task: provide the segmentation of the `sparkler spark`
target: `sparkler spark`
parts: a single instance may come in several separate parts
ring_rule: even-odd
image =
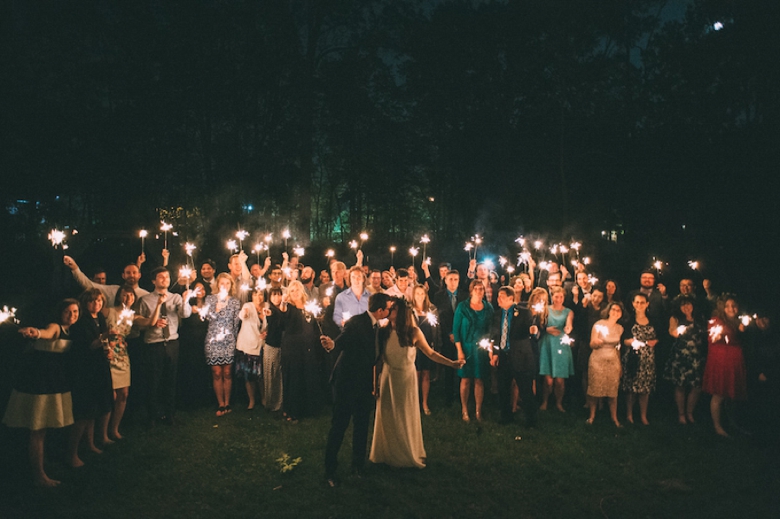
[[[209,310],[209,305],[205,305],[199,309],[198,312],[199,316],[203,322],[207,318]]]
[[[240,287],[240,291],[242,292],[246,292],[249,291],[250,287],[248,283],[243,283]]]
[[[544,302],[540,302],[533,305],[532,306],[534,313],[541,314],[544,310],[545,306]]]
[[[63,244],[65,237],[65,233],[62,231],[56,229],[52,229],[49,234],[48,238],[51,242],[53,247],[62,246],[63,249],[66,248]]]
[[[294,247],[293,250],[294,254],[299,257],[301,257],[304,255],[305,251],[306,250],[302,247]]]
[[[322,311],[321,307],[316,300],[312,300],[307,302],[304,306],[304,310],[315,318],[319,316]]]
[[[328,258],[332,258],[336,255],[335,254],[334,250],[330,249],[329,248],[326,252],[325,256]]]
[[[142,231],[139,231],[139,237],[142,238],[142,239],[147,237],[148,235],[148,231],[144,230],[140,230]]]
[[[367,233],[363,232],[364,233],[360,233],[359,237],[361,241],[366,241],[369,239],[369,235]]]
[[[325,293],[327,297],[332,297],[333,293],[334,290],[332,286],[326,289]]]
[[[290,238],[291,236],[290,230],[286,229],[282,232],[282,238],[286,240]]]
[[[697,261],[688,261],[688,266],[693,270],[697,270],[699,267],[699,262]]]
[[[426,234],[425,236],[424,234],[420,240],[420,243],[425,244],[430,243],[430,239],[428,235]]]
[[[267,243],[269,243],[272,241],[272,237],[273,233],[269,233],[264,237],[264,241]]]
[[[193,255],[193,251],[197,248],[194,244],[188,242],[186,243],[185,244],[185,248],[186,254],[190,257],[194,256]]]
[[[267,283],[264,278],[261,278],[256,281],[255,290],[262,291],[266,289],[267,285]]]
[[[15,308],[8,308],[8,306],[3,306],[3,308],[0,312],[0,323],[8,321],[15,324],[19,322],[18,321],[15,316],[17,309]]]
[[[639,350],[641,347],[646,346],[646,343],[638,340],[637,339],[633,339],[631,345],[634,350]]]
[[[236,240],[231,239],[226,242],[226,246],[228,250],[235,252],[239,251],[238,250],[238,246]]]
[[[123,308],[118,317],[117,322],[117,326],[120,326],[124,324],[128,326],[132,326],[133,324],[135,312],[131,309],[127,308]]]
[[[684,325],[681,325],[676,328],[678,335],[678,336],[684,334],[688,328],[688,327]]]
[[[227,299],[228,295],[228,291],[227,289],[223,287],[224,288],[220,288],[218,295],[218,299],[221,301],[225,301]]]
[[[574,339],[567,334],[564,334],[560,341],[561,343],[562,344],[571,346],[570,345],[574,343]]]
[[[189,284],[190,277],[192,273],[192,269],[188,266],[182,266],[179,270],[179,278],[183,278],[187,279],[187,283]]]
[[[607,337],[609,333],[609,329],[608,326],[604,325],[600,325],[596,324],[595,326],[594,324],[594,329],[603,337]]]
[[[249,234],[247,231],[243,230],[238,230],[235,236],[241,241],[245,240],[249,235]]]
[[[653,264],[653,266],[656,270],[660,271],[662,269],[663,265],[663,264],[660,260],[656,260]]]
[[[521,246],[525,246],[525,238],[522,236],[521,236],[516,239],[515,238],[515,242],[519,244]]]
[[[173,228],[172,224],[166,223],[165,221],[161,221],[161,225],[160,230],[164,232],[168,232],[169,231]]]
[[[717,340],[721,335],[723,331],[723,327],[721,325],[717,325],[712,327],[709,331],[709,335],[713,342],[717,341]]]
[[[350,248],[352,249],[356,249],[358,248],[358,244],[356,240],[351,240],[349,243]]]
[[[579,242],[573,242],[570,244],[570,248],[578,252],[581,247],[581,243]]]
[[[346,311],[342,313],[342,320],[345,324],[352,316],[351,312],[347,311]]]
[[[473,244],[470,242],[466,242],[464,249],[466,251],[471,251],[473,248]]]
[[[501,256],[499,256],[499,263],[502,267],[506,266],[507,262],[507,260],[505,257]]]
[[[488,339],[483,339],[479,341],[478,346],[480,348],[488,351],[492,349],[493,341],[492,341]]]
[[[748,326],[752,318],[748,315],[741,315],[739,318],[743,326]]]
[[[590,257],[584,257],[582,260],[582,261],[584,265],[588,265],[592,262],[591,261]]]
[[[437,326],[438,322],[438,320],[436,314],[432,312],[427,312],[426,317],[427,322],[432,326]]]
[[[415,247],[411,247],[409,250],[409,254],[414,258],[418,254],[419,250],[419,248]]]
[[[534,243],[534,249],[536,250],[540,250],[543,246],[543,242],[540,240],[536,240]]]

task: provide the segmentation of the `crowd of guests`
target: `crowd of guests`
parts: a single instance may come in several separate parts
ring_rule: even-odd
[[[249,262],[244,252],[229,257],[227,272],[217,273],[217,264],[207,259],[194,269],[169,270],[167,251],[163,251],[163,265],[150,271],[151,292],[139,286],[144,255],[123,268],[121,285],[107,285],[104,271],[89,279],[69,255],[63,259],[83,293],[76,299],[63,300],[53,322],[44,328],[23,327],[19,332],[32,343],[21,364],[24,375],[14,387],[3,421],[7,426],[30,428],[30,459],[38,485],[57,486],[44,470],[44,437],[47,429],[71,426],[67,460],[72,467],[81,467],[80,446],[100,454],[102,447],[122,439],[120,428],[126,409],[150,426],[175,423],[176,408],[214,405],[217,418],[232,413],[233,377],[243,382],[249,411],[261,406],[292,424],[316,414],[329,403],[328,380],[336,361],[323,346],[323,336],[336,339],[350,319],[369,310],[369,296],[380,292],[406,302],[425,343],[461,368],[440,370],[428,356],[416,356],[420,411],[429,416],[431,381],[440,379],[446,405],[460,401],[462,421],[484,421],[483,405],[486,391],[498,394],[499,422],[510,423],[521,409],[527,425],[534,427],[551,402],[559,413],[574,403],[587,407],[587,424],[592,424],[605,403],[614,426],[622,427],[617,398],[622,390],[626,407],[622,417],[633,424],[637,406],[641,423],[647,426],[651,397],[660,382],[666,384],[675,402],[680,425],[695,423],[695,409],[702,393],[708,394],[713,430],[722,437],[741,430],[732,403],[743,401],[752,393],[778,387],[777,345],[768,317],[743,315],[734,294],[717,295],[705,279],[699,293],[692,278],[680,279],[679,294],[672,296],[651,269],[641,273],[638,287],[624,297],[616,280],[599,281],[580,263],[572,272],[552,261],[540,269],[531,259],[525,271],[509,280],[473,259],[463,273],[442,262],[433,276],[429,266],[379,270],[363,264],[363,253],[358,249],[354,267],[332,258],[327,269],[319,272],[284,253],[282,263]]]

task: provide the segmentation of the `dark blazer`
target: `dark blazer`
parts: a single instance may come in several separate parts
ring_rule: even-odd
[[[373,390],[373,368],[379,359],[376,350],[377,333],[379,333],[379,345],[383,343],[383,334],[373,328],[370,314],[366,312],[350,319],[346,324],[343,331],[335,340],[335,349],[329,354],[338,356],[329,380],[337,392],[348,391],[354,391],[370,395]]]
[[[446,287],[435,293],[432,301],[438,312],[439,318],[440,333],[442,334],[442,341],[449,341],[449,335],[452,334],[454,315]],[[468,298],[468,291],[459,287],[456,297],[457,302],[456,305]]]

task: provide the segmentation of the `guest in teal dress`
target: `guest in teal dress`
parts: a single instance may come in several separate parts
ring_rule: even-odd
[[[544,376],[543,398],[539,410],[546,410],[550,394],[554,391],[557,410],[565,412],[562,404],[565,386],[565,379],[575,374],[574,365],[570,344],[566,344],[566,340],[573,327],[573,312],[563,306],[565,295],[564,289],[560,287],[553,287],[551,291],[552,306],[547,309],[546,332],[540,339],[540,375]]]
[[[493,310],[492,306],[485,299],[485,288],[481,281],[474,279],[469,286],[469,299],[460,303],[456,309],[453,322],[453,332],[455,343],[458,353],[458,360],[465,360],[466,364],[457,373],[461,377],[460,392],[462,408],[462,419],[467,422],[470,420],[468,412],[468,403],[472,379],[474,384],[474,394],[476,406],[476,419],[481,422],[482,418],[481,410],[484,395],[483,380],[489,374],[488,359],[488,350],[479,347],[479,342],[489,336]]]

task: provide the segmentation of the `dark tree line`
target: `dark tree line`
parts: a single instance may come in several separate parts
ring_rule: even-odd
[[[741,247],[763,238],[753,221],[778,218],[767,210],[777,156],[778,76],[774,2],[692,1],[683,17],[668,19],[669,0],[629,0],[621,2],[342,0],[226,0],[125,2],[52,0],[37,2],[4,1],[1,14],[0,147],[4,210],[1,223],[17,241],[58,221],[107,234],[126,232],[168,215],[191,236],[206,236],[239,224],[276,230],[289,223],[301,241],[349,240],[365,229],[400,242],[427,231],[455,244],[475,232],[513,233],[523,229],[586,234],[602,228],[628,228],[639,244],[664,241]]]

